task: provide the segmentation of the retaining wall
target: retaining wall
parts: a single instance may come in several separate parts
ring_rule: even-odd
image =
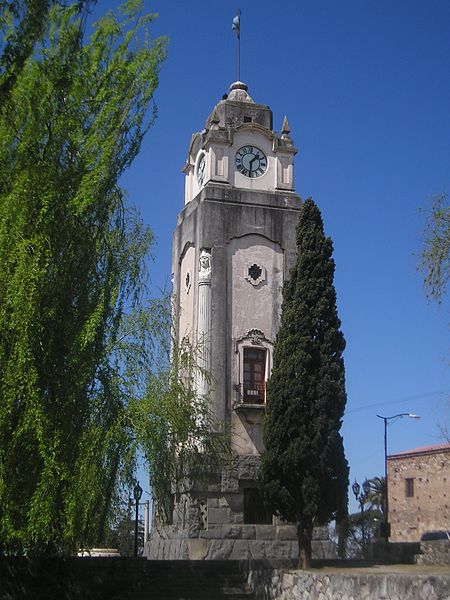
[[[247,580],[259,600],[450,600],[450,573],[446,575],[429,575],[412,573],[408,574],[389,573],[383,574],[355,574],[289,570],[280,569],[260,568],[249,565],[247,575]]]
[[[450,540],[435,540],[433,541],[425,541],[420,543],[420,554],[416,555],[416,560],[417,564],[423,564],[446,565],[450,566]]]

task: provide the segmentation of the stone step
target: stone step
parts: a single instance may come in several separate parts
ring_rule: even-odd
[[[248,585],[238,563],[229,561],[148,561],[145,565],[141,564],[139,586],[129,592],[124,600],[256,600]]]
[[[35,560],[24,557],[0,557],[0,600],[60,600],[64,598],[91,600],[255,600],[255,596],[248,587],[244,573],[241,571],[242,563],[229,561],[149,561],[143,559],[111,558],[75,558],[48,560]]]

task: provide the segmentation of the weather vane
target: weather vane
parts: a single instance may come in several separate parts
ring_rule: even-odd
[[[232,29],[236,32],[237,38],[237,80],[240,81],[240,19],[241,11],[238,7],[237,11],[237,15],[233,18],[232,25]]]

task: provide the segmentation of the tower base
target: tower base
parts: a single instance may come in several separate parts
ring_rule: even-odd
[[[151,560],[261,560],[298,560],[298,543],[295,525],[285,524],[267,512],[259,498],[257,476],[260,460],[259,456],[248,455],[236,457],[230,467],[222,469],[220,483],[211,484],[201,491],[192,490],[188,493],[173,495],[173,508],[170,512],[168,522],[164,523],[154,517],[150,540],[145,544],[144,555]],[[329,539],[327,527],[319,527],[314,530],[313,541],[313,558],[336,558],[336,545]]]

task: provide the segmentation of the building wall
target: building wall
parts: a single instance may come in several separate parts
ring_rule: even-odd
[[[417,542],[425,531],[440,529],[450,529],[450,444],[415,452],[413,451],[388,457],[389,520],[391,524],[391,542]]]
[[[178,284],[179,294],[179,323],[178,327],[179,335],[179,341],[186,337],[192,345],[197,341],[193,339],[194,316],[194,299],[196,287],[195,284],[195,268],[194,264],[195,258],[195,249],[193,245],[187,245],[180,261],[179,275],[180,279]]]

